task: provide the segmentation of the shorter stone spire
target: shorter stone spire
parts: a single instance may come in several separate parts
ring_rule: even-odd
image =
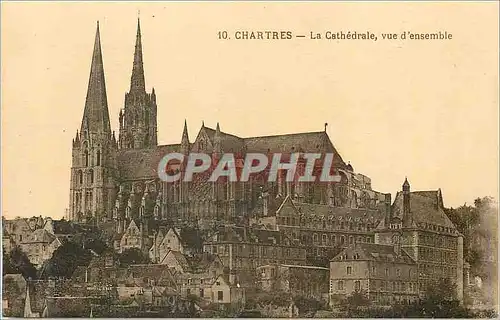
[[[189,148],[190,144],[189,139],[187,125],[187,121],[185,118],[185,120],[182,137],[181,142],[181,148],[183,153],[185,153],[189,152]]]

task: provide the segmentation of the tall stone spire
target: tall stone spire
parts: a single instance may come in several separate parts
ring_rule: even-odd
[[[130,86],[130,91],[125,94],[125,105],[120,124],[119,147],[123,149],[129,149],[152,148],[157,146],[157,115],[156,92],[147,93],[145,87],[145,81],[143,59],[140,21],[138,18],[137,23],[137,31],[134,58]]]
[[[137,31],[135,49],[131,82],[130,92],[145,92],[145,80],[143,64],[142,44],[141,40],[141,36],[140,21],[138,17],[137,27]]]
[[[81,131],[96,132],[104,132],[109,133],[111,132],[106,90],[102,55],[100,39],[99,22],[97,22],[97,26],[90,74],[88,87],[83,118],[82,117]]]

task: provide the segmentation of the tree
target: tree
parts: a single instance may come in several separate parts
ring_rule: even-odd
[[[3,250],[2,250],[2,256],[3,254],[2,262],[3,266],[2,273],[3,275],[7,274],[18,273],[15,267],[12,262],[10,254],[7,251]]]
[[[36,279],[37,270],[36,269],[27,256],[17,245],[8,255],[4,250],[3,255],[3,274],[10,273],[21,273],[25,279]]]
[[[94,238],[96,239],[88,239],[88,240],[84,242],[84,246],[86,249],[90,249],[94,251],[96,253],[100,255],[101,254],[109,248],[106,242],[103,240],[99,238]]]
[[[381,315],[383,317],[393,317],[404,318],[409,317],[432,318],[466,318],[471,316],[471,313],[465,308],[461,306],[455,295],[455,285],[447,278],[443,278],[428,285],[423,299],[411,305],[399,305],[389,310],[383,311]]]
[[[299,311],[299,314],[305,315],[311,317],[315,314],[317,310],[321,309],[323,307],[322,302],[314,298],[298,295],[293,298],[293,302],[297,307]]]
[[[42,275],[43,278],[71,278],[71,277],[78,266],[85,266],[89,264],[92,256],[89,250],[78,244],[70,241],[71,242],[66,242],[55,250],[52,257],[44,264]]]
[[[347,299],[347,304],[351,306],[358,307],[366,306],[370,305],[370,301],[364,293],[365,292],[357,291],[348,296]]]
[[[345,301],[344,308],[346,309],[348,317],[363,317],[366,313],[366,308],[370,305],[370,301],[364,292],[360,291],[356,291],[349,295]]]
[[[150,261],[149,257],[144,254],[143,253],[140,249],[136,248],[125,249],[121,254],[119,254],[118,258],[120,265],[124,266],[134,264],[146,264],[150,263]]]
[[[496,229],[498,217],[498,204],[492,197],[484,197],[475,199],[473,207],[465,204],[455,209],[444,209],[448,217],[454,224],[459,232],[464,236],[464,258],[470,264],[472,273],[487,277],[491,274],[497,274],[497,270],[484,270],[483,262],[493,252],[497,252]]]

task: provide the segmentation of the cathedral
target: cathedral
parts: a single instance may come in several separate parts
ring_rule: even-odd
[[[97,224],[113,221],[117,233],[122,233],[133,219],[139,221],[189,221],[199,224],[203,222],[217,221],[246,224],[251,216],[264,216],[276,209],[287,196],[301,203],[314,203],[340,207],[354,208],[363,207],[375,209],[386,204],[386,195],[372,190],[370,179],[364,175],[355,173],[351,165],[345,163],[331,142],[325,130],[321,131],[270,136],[240,137],[223,132],[218,122],[215,129],[202,125],[194,141],[190,141],[186,123],[179,144],[158,145],[157,132],[157,107],[155,90],[146,92],[142,49],[140,24],[138,20],[134,57],[129,91],[125,94],[124,105],[119,114],[119,137],[111,130],[99,29],[97,25],[89,82],[81,126],[73,141],[72,156],[70,203],[70,219],[78,222]],[[237,155],[237,164],[248,153],[310,153],[333,154],[333,166],[342,179],[340,183],[305,183],[285,182],[285,172],[278,172],[277,182],[269,182],[252,178],[246,182],[209,183],[206,175],[199,174],[190,182],[164,183],[158,178],[157,167],[162,157],[169,152],[189,153],[198,152],[210,154],[215,161],[224,153],[229,152]],[[298,172],[304,171],[304,164],[298,163]]]
[[[156,253],[162,250],[161,235],[169,228],[186,228],[216,232],[203,241],[203,251],[218,254],[234,270],[280,262],[314,264],[317,258],[329,259],[343,248],[363,246],[372,257],[380,257],[380,250],[394,246],[396,255],[403,250],[411,263],[411,296],[417,291],[424,292],[426,283],[441,278],[449,278],[458,284],[457,293],[461,300],[463,279],[463,237],[445,214],[441,190],[411,191],[407,179],[393,201],[390,194],[373,191],[370,178],[355,171],[350,163],[346,163],[337,151],[325,130],[320,131],[269,136],[241,137],[223,132],[218,122],[215,129],[202,124],[194,140],[190,140],[186,122],[178,144],[158,145],[157,106],[155,90],[146,92],[140,24],[138,20],[130,87],[119,115],[119,136],[111,130],[99,29],[97,24],[89,81],[81,126],[72,142],[72,156],[69,219],[78,223],[97,225],[111,232],[117,251],[134,247],[149,253],[153,261],[161,260]],[[235,167],[239,171],[247,153],[273,154],[310,153],[333,155],[331,169],[341,177],[338,182],[302,182],[296,179],[285,179],[287,171],[278,169],[276,181],[270,182],[258,176],[251,176],[248,181],[209,181],[210,172],[196,174],[191,181],[163,182],[157,172],[162,157],[173,152],[186,155],[192,152],[210,155],[213,164],[225,153],[235,154]],[[385,276],[374,272],[370,287],[375,296],[386,302],[393,291],[389,292],[387,280],[391,272],[387,267]],[[330,294],[344,288],[345,275],[331,272]],[[296,175],[305,173],[305,163],[298,160]],[[174,169],[182,172],[185,167],[181,164]],[[402,288],[394,286],[394,293]]]

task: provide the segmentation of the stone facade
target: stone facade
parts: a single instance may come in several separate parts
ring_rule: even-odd
[[[262,289],[266,291],[280,291],[289,292],[294,295],[301,295],[327,301],[329,290],[329,268],[311,266],[295,265],[272,264],[262,266],[257,268],[257,273],[260,277],[259,282]]]
[[[398,191],[390,213],[376,228],[375,242],[382,244],[392,244],[395,236],[400,238],[401,246],[417,263],[419,282],[419,291],[423,294],[429,284],[441,278],[449,278],[457,287],[456,298],[463,301],[463,281],[464,277],[463,262],[463,237],[445,214],[441,190],[433,191],[423,191],[411,192],[409,182],[405,180],[402,193]]]
[[[280,232],[276,231],[243,227],[228,226],[221,229],[214,233],[203,245],[205,251],[219,256],[225,266],[234,271],[254,271],[256,267],[263,265],[272,263],[293,264],[301,265],[305,264],[306,256],[306,248],[297,244],[293,244],[284,236]]]
[[[225,305],[234,309],[240,309],[244,308],[245,302],[245,292],[244,288],[241,288],[238,284],[231,280],[231,277],[226,275],[220,275],[213,283],[211,287],[212,295],[212,302],[215,303]]]
[[[390,305],[396,303],[403,303],[408,304],[416,300],[418,296],[418,283],[417,266],[414,260],[403,250],[399,246],[360,243],[352,245],[345,249],[330,262],[330,289],[331,305],[340,296],[350,295],[356,292],[365,294],[374,304]]]
[[[63,243],[55,235],[51,234],[44,229],[38,229],[33,232],[24,240],[20,244],[21,250],[26,253],[31,263],[33,263],[37,268],[41,267],[43,263],[47,260],[51,258],[54,252]]]

